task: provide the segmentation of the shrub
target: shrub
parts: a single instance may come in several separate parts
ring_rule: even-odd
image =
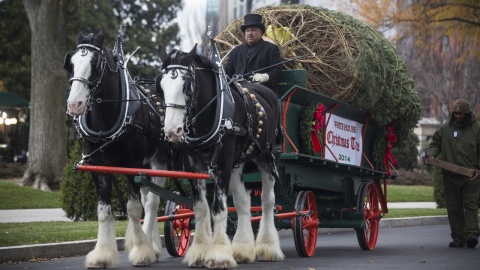
[[[434,198],[437,205],[437,208],[444,208],[446,207],[445,200],[445,195],[443,183],[443,179],[442,170],[439,168],[435,167],[433,168],[432,169],[432,173],[434,192]]]
[[[64,170],[64,180],[61,187],[62,195],[62,207],[65,212],[67,217],[75,221],[84,220],[97,220],[97,196],[96,189],[89,172],[79,171],[74,169],[75,163],[81,160],[81,152],[79,143],[75,142],[71,147],[67,164]],[[112,209],[118,219],[125,218],[126,213],[123,213],[116,191],[112,189]],[[126,192],[126,178],[122,175],[116,175],[119,188],[122,192],[123,199],[126,204],[128,196]],[[169,190],[177,190],[172,180],[168,179],[166,183],[165,188]],[[160,204],[158,213],[163,216],[166,200],[162,197]],[[184,183],[180,183],[187,194],[190,194],[190,186]]]
[[[0,162],[0,179],[6,179],[19,177],[23,176],[24,173],[26,169],[26,165],[17,163],[10,163]]]
[[[65,212],[67,217],[75,221],[84,220],[97,220],[97,197],[96,188],[89,172],[79,171],[74,169],[75,163],[81,160],[81,152],[79,144],[77,140],[70,148],[70,152],[66,167],[64,169],[64,180],[61,186],[62,198],[62,207]],[[112,190],[112,210],[117,216],[121,214],[123,210],[116,194],[115,190]],[[127,199],[125,180],[123,176],[116,176],[119,187],[123,193],[122,195],[125,203]]]
[[[418,159],[417,161],[418,153],[417,147],[419,143],[418,136],[411,130],[408,135],[407,140],[403,142],[399,142],[399,145],[393,148],[392,152],[394,156],[398,163],[398,167],[409,171],[413,171],[418,165]]]
[[[416,169],[411,171],[401,168],[397,170],[398,174],[397,178],[393,180],[389,180],[387,184],[402,185],[417,185],[432,186],[433,179],[431,174],[425,171],[418,170]]]

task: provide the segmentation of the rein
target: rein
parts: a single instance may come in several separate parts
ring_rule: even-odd
[[[105,100],[107,99],[96,98],[95,101],[98,104],[102,103],[117,102],[124,102],[139,101],[143,102],[149,100],[150,100],[156,97],[161,96],[159,95],[151,95],[148,97],[136,99],[117,99]]]

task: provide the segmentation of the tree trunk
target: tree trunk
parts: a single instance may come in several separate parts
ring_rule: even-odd
[[[66,74],[62,66],[64,57],[66,36],[64,22],[64,0],[22,0],[29,20],[31,31],[31,100],[28,166],[22,180],[22,185],[29,185],[33,182],[33,188],[45,190],[50,190],[49,185],[58,184],[63,178],[63,168],[66,164],[67,148],[66,136],[65,93],[67,86]]]

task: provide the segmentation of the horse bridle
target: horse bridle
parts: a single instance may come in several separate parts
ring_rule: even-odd
[[[70,52],[66,54],[64,64],[64,68],[71,72],[71,68],[67,67],[69,63],[70,65],[71,57],[80,50],[82,56],[86,56],[90,52],[98,54],[98,61],[96,67],[100,74],[97,79],[91,81],[86,78],[80,77],[72,77],[68,80],[71,85],[73,81],[79,81],[89,86],[91,90],[91,95],[96,92],[97,89],[101,82],[105,72],[105,67],[108,66],[104,50],[91,44],[79,44],[76,51]]]
[[[186,81],[184,85],[184,88],[190,87],[191,88],[189,92],[184,89],[185,94],[190,97],[189,98],[190,102],[191,101],[195,86],[195,72],[194,72],[188,67],[183,65],[173,64],[174,65],[170,65],[165,68],[165,74],[169,73],[168,72],[168,71],[172,71],[170,75],[172,79],[176,79],[178,76],[177,71],[178,69],[182,70],[186,70],[188,72],[187,77],[187,78],[191,79],[193,83]],[[165,108],[169,107],[174,108],[186,110],[191,107],[188,103],[184,105],[177,104],[173,103],[163,103]]]

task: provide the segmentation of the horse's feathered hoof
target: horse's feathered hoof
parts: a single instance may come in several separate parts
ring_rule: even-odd
[[[182,261],[183,263],[189,267],[196,268],[205,268],[206,266],[205,260],[204,260],[206,252],[208,251],[209,245],[204,243],[196,244],[194,239],[194,242],[188,249]]]
[[[98,264],[92,265],[88,265],[87,268],[90,269],[104,269],[108,267],[107,264],[108,263],[100,263]]]
[[[255,249],[254,245],[240,244],[237,243],[232,245],[233,252],[233,256],[236,262],[239,263],[253,263],[255,260]]]
[[[133,266],[147,266],[151,264],[157,260],[156,255],[152,248],[145,246],[141,247],[137,246],[130,251],[129,256],[129,260]]]
[[[132,266],[137,267],[143,267],[148,266],[152,263],[148,262],[141,262],[133,264],[132,265]]]
[[[256,250],[256,256],[258,261],[266,261],[270,262],[279,261],[283,261],[285,257],[283,253],[280,248],[278,248],[271,246],[261,245],[257,245]]]
[[[211,260],[206,263],[205,267],[209,269],[230,269],[238,267],[236,262],[232,260],[216,261]]]
[[[114,250],[106,250],[98,248],[95,248],[95,249],[89,252],[86,257],[85,262],[85,266],[89,269],[103,269],[112,267],[118,264],[119,258],[118,251]]]
[[[186,263],[188,267],[193,268],[206,268],[206,263],[204,261],[198,260],[200,261],[189,262],[191,263]]]

